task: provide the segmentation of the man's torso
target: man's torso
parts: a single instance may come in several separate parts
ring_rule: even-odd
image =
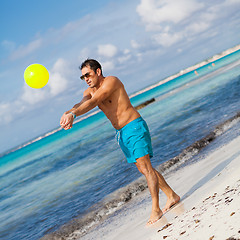
[[[123,83],[118,79],[116,79],[116,81],[114,89],[110,95],[103,101],[99,104],[98,105],[98,106],[104,113],[111,122],[114,128],[119,129],[125,126],[125,125],[139,117],[140,117],[140,115],[137,111],[132,105],[124,87]],[[94,90],[91,90],[91,94],[93,97],[94,93]]]

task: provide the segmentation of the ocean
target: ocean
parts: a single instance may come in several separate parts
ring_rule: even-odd
[[[56,237],[64,239],[69,233],[77,229],[84,235],[99,222],[109,217],[133,198],[146,189],[146,183],[134,164],[128,164],[115,139],[115,131],[102,112],[97,112],[79,120],[70,131],[56,129],[10,152],[1,155],[0,160],[0,239],[14,240],[27,239],[50,239]],[[139,111],[148,124],[151,133],[154,156],[151,161],[154,167],[160,168],[164,175],[175,165],[186,164],[187,160],[195,156],[199,151],[240,120],[240,49],[198,68],[178,76],[164,83],[150,87],[136,94],[131,98],[132,104],[136,106],[150,99],[155,99],[152,103],[141,109]]]

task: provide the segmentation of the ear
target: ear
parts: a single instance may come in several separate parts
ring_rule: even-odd
[[[99,67],[96,71],[96,72],[99,77],[102,73],[100,68]]]

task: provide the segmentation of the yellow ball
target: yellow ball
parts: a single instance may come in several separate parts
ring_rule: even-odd
[[[24,77],[26,84],[33,88],[37,88],[38,89],[43,87],[47,84],[49,79],[49,75],[48,71],[43,65],[39,64],[30,64],[26,69],[24,73]]]

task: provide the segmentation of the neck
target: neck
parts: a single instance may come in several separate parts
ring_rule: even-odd
[[[100,85],[102,85],[105,78],[102,74],[100,77],[99,75],[99,79],[98,84],[95,88],[96,88],[96,90],[102,86]]]
[[[104,81],[105,77],[104,78],[101,74],[101,76],[99,76],[95,85],[89,88],[93,88],[92,89],[94,92],[98,90],[100,88]]]

